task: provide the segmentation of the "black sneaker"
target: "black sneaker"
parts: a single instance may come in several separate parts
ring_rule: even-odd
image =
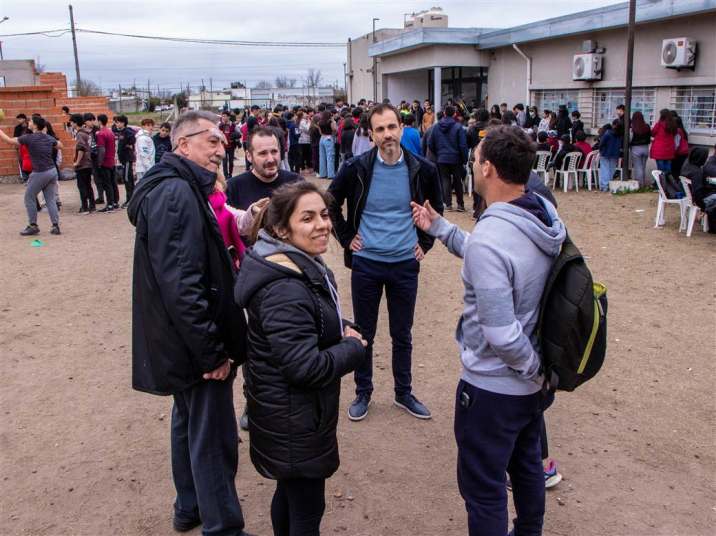
[[[87,213],[88,211],[89,210],[85,208],[81,208],[78,210],[78,214]]]
[[[244,407],[243,413],[240,417],[239,421],[239,425],[241,430],[248,431],[249,429],[249,422],[248,418],[247,407]]]
[[[398,396],[394,399],[394,404],[399,407],[406,410],[409,413],[415,417],[421,419],[431,419],[432,416],[429,410],[416,398],[411,394]]]
[[[366,417],[368,412],[368,408],[371,402],[370,396],[366,394],[362,394],[357,396],[355,400],[351,404],[348,411],[348,415],[350,420],[354,421],[358,421],[362,420]]]
[[[453,209],[452,205],[446,205],[445,208],[446,211],[451,211],[452,213]]]
[[[51,234],[56,235],[60,235],[61,233],[60,229],[58,224],[53,224],[52,228],[50,232]]]
[[[112,205],[107,205],[107,206],[103,208],[98,210],[99,213],[105,213],[110,212],[114,210]]]
[[[129,201],[125,201],[127,202],[124,202],[121,206],[122,209],[126,209],[129,204]]]
[[[461,212],[462,213],[466,212],[465,208],[463,206],[459,206],[456,210],[457,212]]]
[[[175,516],[173,519],[173,527],[175,531],[180,532],[187,532],[198,526],[202,524],[201,518],[198,518],[187,520],[180,519]]]
[[[39,234],[39,227],[35,224],[29,224],[24,230],[20,231],[20,235],[25,236],[30,236]]]
[[[98,198],[95,200],[95,204],[104,204],[105,202],[103,198]]]

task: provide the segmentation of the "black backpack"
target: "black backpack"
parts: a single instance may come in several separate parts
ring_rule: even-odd
[[[595,376],[602,366],[606,354],[607,336],[607,301],[606,288],[603,284],[593,282],[592,275],[581,253],[567,235],[559,255],[554,262],[546,283],[542,298],[537,332],[542,354],[542,367],[546,380],[545,387],[550,390],[572,391],[580,385]]]

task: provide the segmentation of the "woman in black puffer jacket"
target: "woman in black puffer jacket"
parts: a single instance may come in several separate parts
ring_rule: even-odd
[[[301,181],[280,188],[274,192],[270,203],[257,220],[260,228],[255,246],[246,254],[236,283],[235,296],[237,303],[248,311],[247,393],[251,460],[263,477],[278,480],[270,512],[275,535],[318,535],[325,506],[325,480],[340,467],[336,434],[341,377],[355,369],[364,358],[366,343],[358,332],[342,319],[335,279],[320,257],[327,249],[332,227],[327,207],[327,196],[311,183]]]

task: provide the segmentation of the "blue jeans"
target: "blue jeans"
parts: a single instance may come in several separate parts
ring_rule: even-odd
[[[331,137],[322,137],[319,144],[319,176],[322,178],[328,178],[332,179],[335,175],[335,153],[334,144]]]
[[[235,485],[238,462],[238,433],[233,401],[233,376],[225,381],[203,381],[175,395],[171,426],[171,456],[173,477],[177,495],[174,507],[176,518],[181,521],[190,521],[201,518],[204,535],[239,536],[243,531],[244,521]]]
[[[604,191],[608,190],[609,184],[613,177],[618,163],[618,158],[614,157],[606,157],[600,156],[599,165],[600,163],[599,176],[599,182],[600,190]]]
[[[389,319],[389,328],[392,341],[392,366],[395,394],[400,397],[411,393],[412,328],[417,292],[420,267],[419,262],[415,259],[394,263],[380,262],[353,255],[351,285],[354,315],[354,319],[367,343],[366,358],[355,371],[356,393],[370,396],[373,390],[372,375],[372,366],[373,344],[375,336],[382,293],[385,287]]]
[[[541,536],[545,507],[545,488],[540,436],[542,430],[545,399],[541,392],[525,396],[504,395],[482,390],[461,379],[457,389],[454,427],[458,451],[457,472],[459,490],[465,501],[468,518],[469,536],[503,536],[507,534],[508,521],[506,471],[510,475],[517,518],[514,522],[516,536]]]
[[[670,173],[672,170],[672,161],[670,160],[656,160],[657,169],[662,172],[665,173]]]

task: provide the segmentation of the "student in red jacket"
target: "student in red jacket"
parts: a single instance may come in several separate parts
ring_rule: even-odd
[[[657,168],[664,173],[670,173],[672,169],[672,161],[675,156],[675,137],[677,133],[677,126],[676,121],[672,113],[667,109],[661,109],[659,120],[650,131],[653,138],[650,153],[650,157],[656,160]]]
[[[677,179],[681,174],[681,170],[689,154],[689,150],[688,135],[685,130],[682,120],[675,111],[671,111],[676,124],[676,135],[674,139],[675,153],[672,163],[672,175]]]

